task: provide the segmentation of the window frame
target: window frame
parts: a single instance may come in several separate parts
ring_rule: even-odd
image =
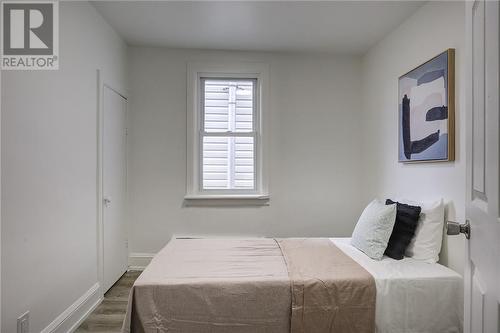
[[[186,200],[207,199],[244,199],[244,201],[257,200],[268,200],[266,157],[267,149],[265,130],[267,130],[267,120],[266,116],[268,65],[259,63],[235,63],[231,64],[211,63],[189,63],[187,71],[187,163]],[[232,137],[237,136],[254,137],[254,189],[203,189],[203,160],[202,153],[203,137],[213,133],[204,131],[203,89],[202,79],[246,79],[255,80],[253,126],[253,130],[249,132],[232,132],[226,136]],[[220,136],[225,136],[219,132],[216,132]]]

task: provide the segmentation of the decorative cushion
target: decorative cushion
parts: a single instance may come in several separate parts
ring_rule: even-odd
[[[384,252],[386,248],[394,226],[396,215],[396,205],[386,205],[378,200],[374,200],[363,211],[354,229],[351,240],[351,244],[371,258],[379,261],[383,256]]]
[[[444,224],[444,207],[443,200],[441,199],[431,203],[423,204],[417,228],[414,237],[406,251],[406,256],[416,259],[432,263],[438,262],[442,244]]]
[[[405,252],[414,236],[418,223],[421,210],[421,207],[417,206],[413,206],[397,202],[387,199],[385,204],[390,205],[396,204],[397,210],[395,224],[386,249],[384,254],[396,260],[403,260]]]

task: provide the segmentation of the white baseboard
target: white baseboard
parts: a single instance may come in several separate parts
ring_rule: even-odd
[[[145,269],[146,267],[151,261],[155,254],[151,253],[130,253],[129,256],[128,260],[128,264],[129,270],[136,270],[141,271]]]
[[[63,312],[52,322],[47,327],[40,332],[43,333],[66,333],[75,331],[91,312],[99,305],[102,300],[102,296],[100,293],[100,287],[99,283],[96,283],[86,292]]]

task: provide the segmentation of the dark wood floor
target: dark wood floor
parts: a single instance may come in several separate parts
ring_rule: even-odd
[[[141,272],[135,271],[130,271],[123,275],[104,296],[104,300],[102,302],[89,316],[80,326],[75,332],[78,333],[88,333],[92,332],[107,333],[117,333],[121,332],[122,323],[125,317],[128,298],[131,287]]]

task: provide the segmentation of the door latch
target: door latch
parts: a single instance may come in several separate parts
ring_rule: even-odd
[[[470,224],[469,220],[466,220],[464,224],[460,224],[456,222],[452,221],[447,221],[446,230],[447,228],[447,235],[457,235],[461,233],[465,235],[466,239],[470,239],[470,235],[471,233],[470,228]]]

